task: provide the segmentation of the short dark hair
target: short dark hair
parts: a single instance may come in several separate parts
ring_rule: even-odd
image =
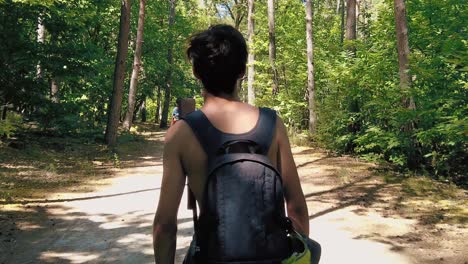
[[[247,58],[247,46],[244,38],[240,32],[232,26],[220,24],[212,26],[208,29],[192,36],[187,51],[187,57],[191,60],[195,74],[200,78],[206,90],[213,95],[218,95],[223,93],[230,94],[234,93],[235,86],[237,81],[245,71]]]

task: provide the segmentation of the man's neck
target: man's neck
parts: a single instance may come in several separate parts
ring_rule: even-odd
[[[234,102],[238,102],[240,101],[237,95],[237,93],[229,94],[221,94],[216,96],[209,93],[210,92],[205,92],[204,95],[204,103],[207,104],[216,104]]]

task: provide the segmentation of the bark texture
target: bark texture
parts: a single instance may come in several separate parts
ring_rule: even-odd
[[[110,146],[114,146],[116,142],[122,102],[123,87],[125,76],[125,67],[128,50],[128,43],[130,24],[130,15],[131,11],[130,0],[121,0],[121,8],[120,25],[118,43],[116,60],[114,72],[113,89],[110,105],[108,113],[108,118],[105,136],[106,143]]]
[[[248,25],[248,44],[249,48],[248,61],[248,75],[247,86],[248,92],[248,103],[252,105],[255,103],[255,90],[253,85],[254,83],[255,68],[254,70],[255,55],[253,51],[253,44],[254,32],[255,24],[253,16],[254,12],[254,0],[248,0],[248,19],[247,17]]]
[[[272,92],[273,94],[277,94],[279,91],[278,72],[276,66],[276,51],[275,28],[275,1],[273,0],[268,0],[268,15],[269,37],[269,57],[270,63],[272,70],[273,79]]]
[[[129,131],[132,125],[133,121],[133,116],[135,109],[135,100],[137,89],[138,82],[138,78],[140,71],[142,60],[141,62],[142,49],[144,30],[145,8],[145,0],[140,0],[138,25],[135,50],[133,67],[130,85],[129,89],[128,102],[128,106],[127,110],[123,124],[123,128],[128,131]]]
[[[356,0],[347,0],[347,4],[346,29],[346,38],[348,41],[352,41],[356,39]],[[352,45],[349,45],[348,50],[350,51],[354,54],[356,50],[354,44],[350,44]]]
[[[316,123],[315,100],[315,92],[314,69],[314,55],[313,50],[314,46],[313,41],[313,4],[312,0],[306,0],[306,31],[307,53],[307,66],[308,83],[307,87],[308,97],[309,121],[309,132],[314,133],[316,129]]]
[[[166,76],[166,83],[164,95],[164,104],[163,106],[160,127],[163,128],[167,127],[168,123],[167,123],[170,101],[171,101],[172,79],[173,54],[173,43],[172,28],[174,24],[175,20],[175,14],[176,0],[170,0],[170,5],[169,26],[168,30],[169,34],[169,46],[167,56],[168,65],[168,70]]]
[[[394,0],[395,10],[395,18],[396,32],[398,55],[400,84],[400,88],[403,95],[402,100],[403,106],[410,109],[414,109],[416,108],[414,100],[412,96],[408,98],[405,94],[411,85],[411,77],[409,73],[409,59],[408,59],[410,51],[409,46],[408,36],[408,32],[406,20],[406,9],[404,0]]]

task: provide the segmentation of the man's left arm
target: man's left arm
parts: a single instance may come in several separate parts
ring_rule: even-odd
[[[180,140],[176,140],[176,135],[180,129],[181,124],[178,122],[169,129],[166,135],[165,144],[163,154],[163,175],[158,206],[153,225],[153,242],[156,264],[173,264],[175,256],[177,225],[177,215],[178,209],[185,185],[185,177],[180,158]]]

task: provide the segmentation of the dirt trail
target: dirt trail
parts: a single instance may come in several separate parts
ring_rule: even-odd
[[[1,205],[0,224],[0,263],[18,264],[25,263],[154,263],[152,249],[151,226],[158,199],[162,169],[161,159],[162,133],[154,133],[148,142],[144,144],[139,152],[124,157],[120,169],[114,169],[115,177],[95,182],[93,192],[74,192],[53,194],[46,200],[25,204]],[[420,225],[417,219],[407,219],[399,215],[389,207],[398,197],[392,184],[387,184],[373,175],[373,165],[361,162],[349,157],[329,157],[326,153],[311,149],[296,147],[294,153],[309,208],[311,237],[320,242],[323,250],[321,263],[329,264],[356,263],[415,263],[467,263],[468,234],[466,226],[442,225],[427,227]],[[192,236],[191,212],[186,209],[186,198],[184,194],[178,215],[179,230],[177,238],[177,264],[181,262]]]

